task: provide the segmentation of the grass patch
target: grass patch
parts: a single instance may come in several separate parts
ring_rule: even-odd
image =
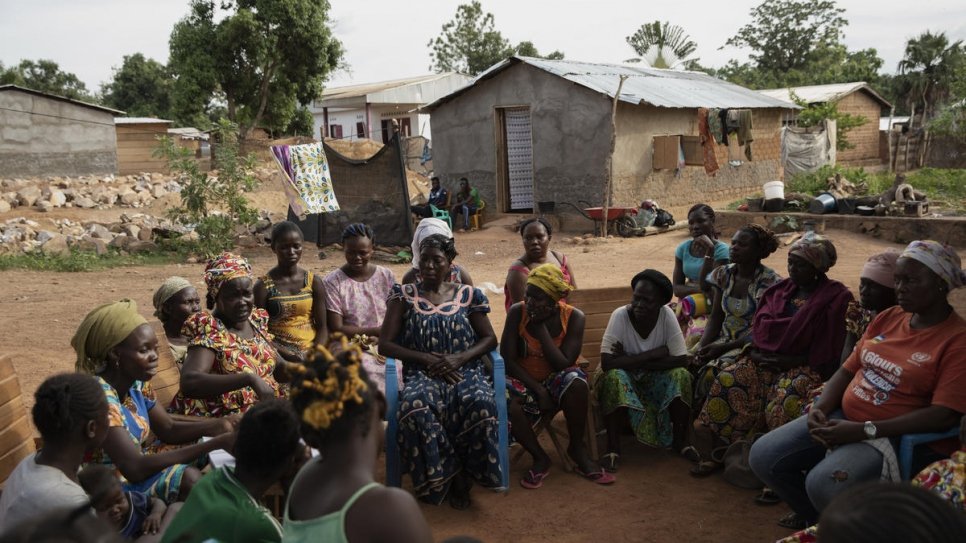
[[[77,272],[85,272],[96,271],[120,267],[169,264],[183,262],[185,258],[185,253],[178,251],[168,251],[153,253],[133,255],[111,251],[104,255],[98,255],[91,252],[73,251],[66,255],[45,255],[39,252],[32,253],[0,255],[0,270],[20,269],[36,271]]]
[[[959,213],[966,213],[966,169],[956,169],[923,168],[906,175],[906,181],[916,189],[925,193],[930,201],[945,208],[949,208]],[[815,172],[794,176],[791,180],[786,182],[786,192],[798,192],[814,195],[826,191],[826,179],[838,173],[853,183],[866,183],[869,195],[880,194],[892,185],[895,175],[889,172],[871,173],[861,168],[853,168],[824,166]]]

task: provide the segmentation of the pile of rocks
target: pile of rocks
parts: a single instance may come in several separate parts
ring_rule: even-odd
[[[179,193],[182,187],[171,175],[143,173],[137,175],[114,177],[116,176],[67,178],[21,179],[17,178],[0,180],[0,214],[19,207],[33,208],[45,212],[55,208],[70,207],[103,209],[115,207],[138,208],[150,204],[153,200],[161,198],[170,193]]]
[[[61,255],[69,253],[71,249],[95,253],[99,255],[105,254],[112,248],[124,253],[136,254],[154,251],[158,249],[154,239],[158,236],[182,235],[184,239],[197,239],[197,234],[167,220],[140,213],[131,215],[122,214],[119,222],[105,223],[90,221],[81,222],[62,219],[52,221],[54,227],[46,227],[35,221],[21,217],[8,220],[0,224],[0,253],[28,253],[38,251],[51,255]]]

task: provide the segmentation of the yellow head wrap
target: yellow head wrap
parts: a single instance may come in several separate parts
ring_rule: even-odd
[[[559,267],[550,263],[541,265],[530,271],[527,280],[527,285],[532,285],[538,288],[549,296],[555,301],[559,301],[574,289],[571,285],[564,280],[563,275]]]
[[[137,328],[148,321],[138,313],[136,303],[128,298],[119,301],[101,305],[90,312],[81,323],[72,339],[71,344],[77,355],[75,364],[77,371],[90,374],[98,374],[104,371],[108,352],[123,341]]]

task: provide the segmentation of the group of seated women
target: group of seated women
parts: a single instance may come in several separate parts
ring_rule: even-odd
[[[35,475],[64,505],[82,502],[75,475],[81,462],[114,468],[124,489],[168,502],[184,501],[201,477],[208,452],[233,448],[240,419],[257,403],[287,397],[300,419],[302,439],[323,454],[304,464],[291,489],[282,530],[285,540],[302,541],[342,532],[342,540],[367,541],[376,526],[346,521],[349,506],[398,517],[399,540],[425,541],[429,534],[410,497],[372,482],[387,378],[399,383],[398,438],[401,463],[419,500],[466,509],[473,484],[496,490],[502,487],[496,397],[507,395],[512,437],[533,459],[519,485],[538,490],[550,473],[552,459],[537,440],[537,429],[562,410],[570,437],[566,452],[579,475],[596,484],[613,484],[622,461],[621,435],[628,424],[636,440],[651,447],[668,448],[692,462],[691,475],[702,477],[718,471],[729,448],[746,443],[748,463],[774,500],[785,500],[794,510],[781,524],[794,528],[813,523],[833,497],[858,482],[894,477],[896,440],[903,434],[947,430],[966,410],[966,324],[947,302],[949,292],[965,283],[960,259],[952,249],[934,241],[916,241],[902,252],[873,255],[863,269],[858,303],[843,284],[827,277],[838,257],[831,239],[808,231],[788,249],[787,279],[761,263],[781,245],[772,231],[754,224],[738,229],[729,246],[717,240],[713,209],[699,204],[688,213],[691,237],[677,249],[672,279],[649,267],[631,278],[628,304],[614,309],[601,339],[601,366],[588,372],[580,359],[586,316],[567,301],[576,284],[567,256],[550,249],[552,225],[541,217],[522,222],[523,255],[509,267],[505,287],[507,317],[499,342],[489,319],[490,302],[456,260],[455,238],[444,221],[421,220],[413,240],[413,267],[398,284],[390,269],[373,264],[374,234],[365,224],[349,225],[342,238],[346,263],[323,278],[299,266],[304,242],[297,225],[284,221],[273,229],[271,246],[278,264],[258,279],[246,259],[227,252],[210,259],[205,269],[206,311],[189,280],[167,279],[152,300],[164,331],[160,338],[130,299],[107,304],[90,311],[73,337],[77,371],[93,377],[61,376],[39,391],[34,417],[47,443],[21,475],[52,465],[61,471]],[[169,405],[159,405],[150,383],[162,356],[175,358],[181,369],[180,389]],[[593,459],[586,427],[595,403],[606,428],[606,452]],[[506,363],[507,389],[494,391],[489,353],[498,348]],[[4,491],[0,517],[23,514]],[[951,451],[937,447],[916,460],[920,467]],[[399,360],[399,375],[385,375],[385,357]],[[101,393],[77,397],[94,383]]]

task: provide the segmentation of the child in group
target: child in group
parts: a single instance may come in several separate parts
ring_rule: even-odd
[[[116,528],[125,539],[135,539],[143,535],[156,535],[162,532],[162,525],[168,506],[161,500],[138,491],[124,491],[114,471],[109,466],[92,464],[82,469],[78,476],[81,485],[89,496],[97,515]]]

